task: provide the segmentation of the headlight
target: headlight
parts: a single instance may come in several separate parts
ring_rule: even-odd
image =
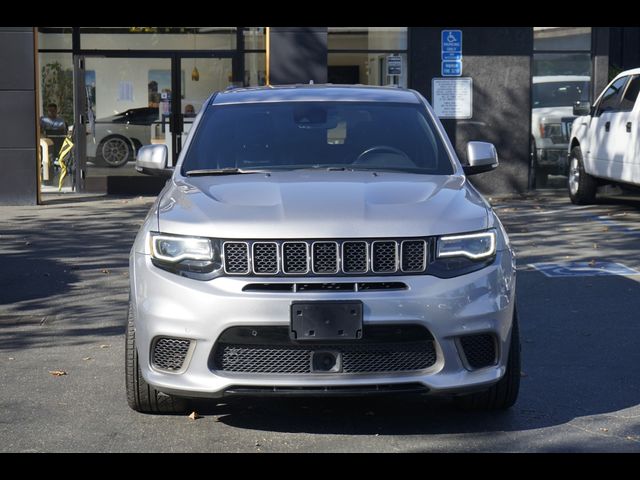
[[[494,229],[486,232],[480,233],[439,237],[437,244],[437,258],[454,257],[466,257],[472,260],[478,260],[490,257],[495,254],[496,248],[496,234]]]
[[[158,267],[171,272],[194,278],[205,279],[201,274],[210,274],[221,269],[220,249],[217,241],[206,238],[171,235],[155,233],[151,233],[150,237],[152,262]]]
[[[477,271],[489,265],[494,261],[496,253],[496,232],[494,228],[489,231],[467,234],[441,236],[436,240],[435,258],[428,267],[428,271],[432,274],[442,278],[449,278]]]

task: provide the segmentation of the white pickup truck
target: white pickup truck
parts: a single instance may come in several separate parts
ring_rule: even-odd
[[[571,201],[576,204],[587,204],[595,201],[597,186],[609,183],[619,183],[640,187],[640,102],[638,96],[640,89],[640,68],[622,72],[605,88],[592,106],[587,102],[577,102],[574,106],[574,114],[580,116],[573,121],[569,146],[569,170],[568,185]]]
[[[589,99],[590,81],[590,76],[566,75],[557,75],[553,76],[533,76],[532,81],[532,123],[531,156],[535,173],[536,188],[545,187],[549,174],[562,175],[567,175],[568,167],[566,154],[572,123],[574,119],[572,108],[576,101],[585,101]]]

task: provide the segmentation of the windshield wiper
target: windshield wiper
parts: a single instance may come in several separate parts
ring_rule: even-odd
[[[238,168],[223,168],[221,169],[198,169],[190,170],[185,173],[186,176],[204,176],[227,175],[245,174],[260,173],[270,173],[266,170],[246,170]]]

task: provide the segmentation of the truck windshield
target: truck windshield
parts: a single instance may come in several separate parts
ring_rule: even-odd
[[[585,102],[589,100],[589,81],[566,81],[564,82],[556,82],[536,83],[532,85],[533,91],[533,108],[572,106],[577,101]]]
[[[181,171],[183,175],[190,171],[211,169],[274,170],[280,169],[321,168],[388,170],[444,175],[454,173],[454,168],[440,136],[423,106],[410,104],[351,102],[266,102],[262,103],[210,106],[203,118],[188,149]]]

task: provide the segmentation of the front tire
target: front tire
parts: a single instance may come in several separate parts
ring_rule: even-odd
[[[570,199],[575,204],[581,205],[594,203],[596,195],[597,185],[596,179],[587,173],[584,168],[583,158],[580,147],[576,146],[571,151],[569,162],[568,186]]]
[[[99,163],[110,168],[116,168],[125,165],[128,161],[132,159],[133,153],[131,145],[128,139],[119,135],[114,135],[106,138],[99,144],[96,158]]]
[[[533,168],[534,181],[533,182],[533,188],[538,189],[546,186],[548,179],[548,171],[542,167],[538,163],[538,159],[536,143],[534,138],[531,138],[530,144],[531,148],[530,154],[531,160],[531,164]]]
[[[168,395],[157,390],[145,381],[140,370],[138,354],[135,341],[134,312],[130,302],[129,307],[125,351],[125,367],[127,400],[129,407],[136,411],[143,413],[159,413],[168,414],[172,413],[177,414],[186,413],[189,405],[186,399]]]
[[[514,405],[518,397],[519,391],[521,372],[521,348],[519,336],[519,332],[517,312],[514,307],[512,328],[510,345],[506,371],[502,378],[488,390],[458,397],[455,398],[455,402],[458,407],[464,410],[504,410],[509,408]]]

